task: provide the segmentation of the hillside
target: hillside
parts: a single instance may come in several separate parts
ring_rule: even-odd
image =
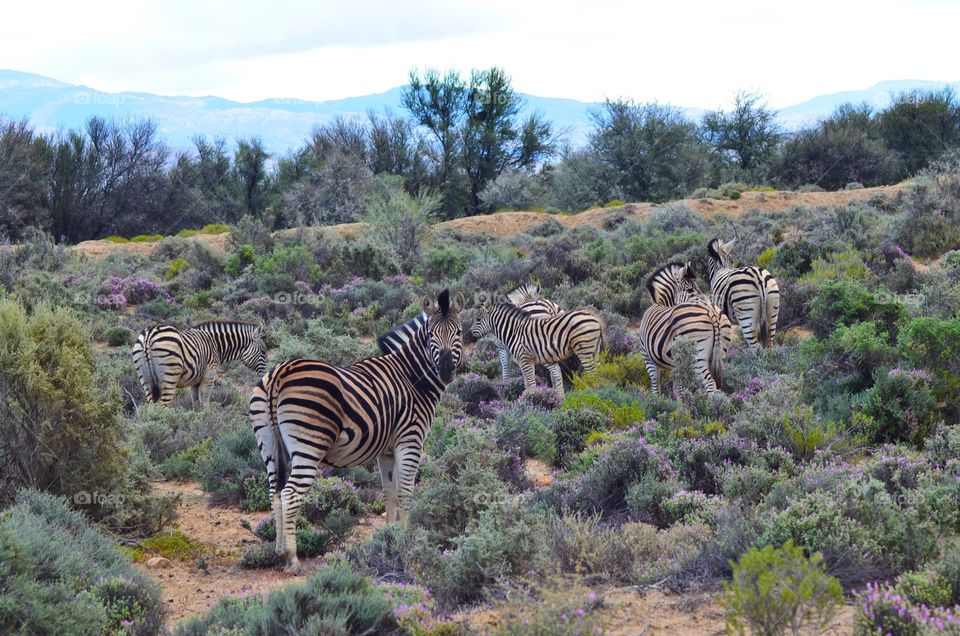
[[[902,189],[904,184],[831,192],[803,192],[787,191],[765,192],[743,192],[739,199],[713,199],[707,198],[677,200],[705,218],[723,215],[736,218],[752,210],[767,212],[777,211],[800,205],[813,207],[842,205],[853,201],[868,200],[875,196],[889,196]],[[552,218],[568,228],[588,225],[599,228],[607,215],[621,211],[632,217],[643,219],[657,206],[650,203],[631,203],[617,208],[595,208],[571,215],[524,211],[505,211],[492,214],[466,217],[439,223],[434,226],[435,231],[454,230],[470,234],[485,234],[497,238],[503,238],[524,232],[530,228]],[[150,254],[159,242],[115,243],[103,240],[78,242],[72,249],[93,258],[101,258],[113,252]],[[316,230],[333,232],[342,236],[360,234],[365,226],[361,222],[322,227]],[[229,234],[211,235],[197,235],[195,239],[221,251],[225,250],[229,239]],[[297,230],[284,230],[280,234],[293,235]]]

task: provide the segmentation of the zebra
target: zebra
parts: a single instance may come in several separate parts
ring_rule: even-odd
[[[452,300],[447,289],[436,298],[424,297],[422,314],[378,340],[383,355],[365,359],[345,368],[315,360],[296,358],[273,367],[254,387],[249,405],[249,416],[267,471],[268,487],[276,528],[276,553],[285,558],[287,572],[298,572],[295,525],[302,499],[315,480],[321,463],[337,467],[359,466],[376,458],[385,492],[387,523],[406,522],[405,501],[412,489],[423,454],[424,441],[442,393],[454,377],[462,359],[462,328],[459,315],[464,305],[464,295],[458,292]]]
[[[701,377],[705,390],[709,393],[715,392],[722,381],[722,363],[731,342],[732,323],[696,285],[691,264],[672,262],[658,269],[648,279],[646,285],[654,303],[642,316],[639,329],[639,346],[650,380],[652,393],[661,392],[661,370],[674,368],[670,347],[677,337],[685,336],[696,342],[697,354],[695,368]]]
[[[729,318],[739,324],[748,345],[770,348],[775,335],[779,309],[780,291],[776,280],[767,269],[753,266],[737,268],[731,266],[730,250],[736,239],[723,243],[716,237],[707,244],[710,287],[713,301]]]
[[[476,340],[492,333],[499,342],[503,343],[520,366],[526,392],[535,386],[535,364],[558,364],[575,354],[587,374],[592,373],[596,368],[605,330],[604,322],[597,313],[589,310],[577,310],[565,312],[548,318],[535,319],[517,307],[507,302],[494,303],[488,294],[482,292],[476,295],[476,315],[470,333]],[[562,382],[554,385],[555,391],[563,398],[564,388]]]
[[[208,321],[183,330],[169,325],[155,325],[141,331],[133,347],[133,358],[141,385],[148,401],[169,406],[177,388],[191,387],[193,407],[209,404],[212,385],[216,377],[216,368],[226,363],[238,360],[261,376],[265,371],[267,352],[265,327],[261,324],[233,321]]]
[[[549,300],[540,297],[541,289],[539,284],[527,283],[516,288],[506,294],[506,300],[534,319],[548,318],[562,313],[559,305]],[[498,356],[501,368],[501,378],[505,383],[509,378],[509,366],[510,356],[508,348],[498,339],[496,343]],[[559,364],[547,364],[546,367],[550,375],[551,383],[555,390],[563,387],[563,378],[561,369]]]

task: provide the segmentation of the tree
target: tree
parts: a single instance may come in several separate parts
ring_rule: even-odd
[[[596,155],[607,167],[614,186],[623,198],[634,200],[664,201],[684,196],[703,182],[707,171],[708,161],[707,153],[698,138],[695,124],[674,107],[655,104],[638,105],[629,101],[606,101],[603,108],[590,114],[595,127],[590,139],[590,145]]]
[[[49,176],[49,148],[46,138],[36,135],[26,120],[18,122],[0,120],[0,236],[15,240],[19,239],[27,227],[48,228],[49,219],[45,204],[45,197]]]
[[[882,138],[890,149],[897,153],[901,164],[901,176],[911,176],[952,147],[960,146],[960,103],[952,89],[946,87],[939,91],[915,91],[902,93],[895,96],[891,105],[879,114],[879,126]]]
[[[399,178],[386,175],[382,175],[375,180],[373,191],[367,203],[367,210],[362,218],[382,240],[384,244],[394,249],[403,273],[410,273],[420,258],[422,241],[428,236],[440,203],[440,197],[424,192],[415,197],[405,191]]]
[[[834,113],[814,126],[797,132],[785,141],[776,170],[776,179],[778,183],[790,188],[795,188],[805,184],[816,184],[828,189],[839,189],[852,182],[858,182],[870,187],[895,182],[898,169],[896,158],[880,138],[877,122],[869,105],[865,104],[857,106],[845,104],[838,107]]]
[[[425,128],[432,137],[437,147],[435,158],[436,169],[434,181],[441,195],[443,211],[453,214],[463,202],[462,193],[463,180],[458,178],[459,162],[458,152],[461,140],[459,128],[466,115],[467,86],[458,73],[452,70],[441,76],[437,69],[427,69],[422,76],[413,69],[409,76],[409,85],[402,91],[401,104],[412,116],[416,124]]]
[[[403,106],[412,114],[414,121],[428,131],[433,142],[434,173],[433,184],[442,197],[442,209],[447,216],[474,213],[484,206],[479,193],[501,174],[510,169],[534,170],[544,158],[554,154],[556,144],[551,125],[536,113],[521,121],[522,100],[513,88],[511,79],[502,69],[494,68],[472,71],[468,81],[464,81],[457,72],[450,71],[442,76],[435,70],[426,70],[422,78],[417,72],[411,72],[410,84],[403,94]]]
[[[762,100],[760,95],[740,90],[735,97],[733,109],[729,112],[721,111],[711,111],[704,116],[701,127],[702,136],[724,163],[735,167],[731,176],[755,180],[765,179],[773,159],[776,148],[782,137],[782,131],[775,121],[777,113],[769,108]]]
[[[241,198],[244,209],[244,213],[259,218],[266,209],[267,197],[270,181],[266,166],[266,162],[270,155],[263,147],[262,139],[258,137],[253,137],[249,139],[238,139],[234,159],[234,171],[241,188]]]

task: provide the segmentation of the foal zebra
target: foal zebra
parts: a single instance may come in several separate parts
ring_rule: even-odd
[[[182,330],[169,325],[158,325],[142,330],[133,347],[133,358],[140,382],[148,401],[169,405],[172,401],[176,388],[191,387],[193,406],[198,405],[203,397],[203,405],[209,405],[211,388],[216,376],[217,367],[226,363],[238,360],[261,376],[266,370],[266,335],[264,325],[234,321],[210,321]]]
[[[695,342],[697,349],[696,370],[701,377],[705,390],[709,393],[714,392],[722,381],[722,363],[731,342],[732,323],[696,286],[690,264],[670,263],[653,272],[646,284],[654,303],[642,316],[639,331],[639,348],[649,375],[653,392],[661,392],[661,370],[674,368],[674,362],[671,356],[671,347],[676,338],[686,336]]]
[[[576,354],[586,373],[592,373],[596,367],[605,329],[604,323],[597,313],[586,310],[578,310],[566,312],[547,318],[535,319],[510,303],[494,303],[487,293],[479,293],[477,297],[475,321],[469,333],[477,339],[492,333],[508,350],[520,366],[526,392],[535,386],[535,364],[558,364]],[[565,395],[562,381],[553,386],[561,398]]]
[[[539,319],[548,318],[563,313],[556,303],[540,297],[541,288],[538,284],[528,283],[516,288],[506,294],[507,301],[532,318]],[[502,381],[506,382],[509,378],[509,364],[510,356],[508,348],[501,341],[496,340],[497,349],[501,370]],[[547,364],[546,367],[550,375],[551,383],[555,390],[562,390],[563,384],[562,372],[559,364]]]
[[[453,379],[462,357],[462,327],[458,316],[465,302],[461,292],[452,299],[446,290],[436,299],[423,297],[423,314],[378,340],[384,355],[366,359],[344,368],[320,361],[300,358],[281,363],[268,372],[253,389],[249,411],[258,446],[267,467],[268,485],[277,532],[276,554],[285,556],[288,573],[300,569],[296,551],[295,523],[304,494],[311,488],[321,463],[337,467],[358,466],[376,458],[385,492],[387,522],[407,519],[403,506],[412,488],[423,453],[423,443],[443,390]]]
[[[767,269],[751,266],[732,269],[729,251],[736,240],[723,243],[715,237],[708,244],[708,262],[711,293],[714,303],[722,309],[727,316],[741,326],[745,340],[751,347],[759,345],[766,349],[771,347],[777,324],[780,294],[777,282]]]

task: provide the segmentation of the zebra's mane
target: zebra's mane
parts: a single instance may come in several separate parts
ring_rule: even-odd
[[[536,302],[540,300],[540,295],[538,287],[535,283],[526,283],[515,288],[506,294],[508,301],[512,304],[518,306],[531,302]]]
[[[377,338],[377,344],[382,354],[386,355],[398,350],[405,344],[427,323],[428,317],[426,313],[421,312],[419,315]]]
[[[716,237],[709,241],[707,248],[709,255],[714,259],[721,263],[722,259],[717,249],[717,244],[720,243],[720,239]]]
[[[247,326],[257,328],[262,326],[261,324],[252,322],[232,320],[209,320],[196,324],[191,328],[200,329],[213,326],[226,325]]]
[[[646,286],[652,297],[654,294],[654,282],[666,271],[677,267],[681,268],[686,267],[686,264],[678,261],[673,261],[655,270],[648,278],[646,282]],[[672,275],[667,277],[673,281],[677,281]],[[692,267],[688,272],[693,275]]]

